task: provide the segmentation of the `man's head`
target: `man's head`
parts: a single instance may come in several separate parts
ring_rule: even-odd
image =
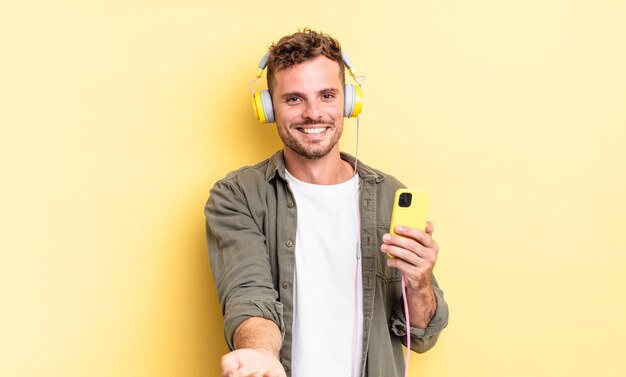
[[[270,89],[274,117],[278,132],[283,142],[286,158],[298,156],[307,160],[323,158],[332,152],[333,157],[339,158],[338,142],[343,129],[345,83],[344,76],[344,66],[339,43],[329,36],[306,29],[305,30],[283,38],[271,48],[268,63],[268,85]]]
[[[271,95],[275,85],[274,79],[275,73],[298,64],[317,58],[319,56],[324,56],[329,59],[336,62],[339,66],[341,83],[345,84],[344,66],[342,55],[341,46],[337,40],[326,34],[306,29],[284,37],[270,47],[270,51],[267,67],[267,74],[268,88]]]

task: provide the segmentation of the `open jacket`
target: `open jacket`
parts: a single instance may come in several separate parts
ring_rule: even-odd
[[[233,334],[239,324],[250,317],[260,317],[274,321],[284,336],[280,359],[290,377],[293,312],[293,290],[297,208],[293,195],[286,180],[283,153],[279,151],[268,159],[250,167],[245,167],[230,173],[212,188],[205,210],[210,262],[223,314],[225,337],[229,347],[233,350]],[[380,252],[382,237],[389,229],[395,191],[404,186],[397,180],[359,162],[362,271],[363,287],[363,358],[361,362],[362,376],[373,377],[402,376],[404,368],[404,359],[401,345],[407,336],[401,292],[401,272],[386,265],[387,255]],[[433,278],[437,307],[435,315],[426,329],[410,328],[411,348],[417,352],[424,352],[433,347],[448,321],[448,308],[437,282]],[[342,153],[342,158],[354,165],[354,157]],[[329,334],[329,346],[333,338]]]

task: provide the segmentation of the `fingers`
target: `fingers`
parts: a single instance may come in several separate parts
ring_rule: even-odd
[[[387,266],[400,270],[406,277],[407,289],[418,291],[426,289],[431,289],[432,283],[431,278],[433,269],[436,263],[439,247],[431,236],[435,226],[428,221],[425,231],[403,226],[398,226],[394,228],[395,234],[385,234],[383,237],[383,242],[380,250],[395,257],[387,259]]]
[[[388,260],[389,264],[396,259],[405,261],[412,265],[416,265],[420,263],[420,257],[417,253],[405,248],[383,243],[381,246],[381,251],[393,257]]]
[[[391,258],[386,261],[389,267],[397,269],[405,274],[407,287],[414,289],[425,286],[429,283],[432,273],[432,269],[433,265],[431,263],[423,261],[421,263],[413,264],[405,260],[398,258]]]
[[[401,226],[397,226],[393,229],[396,234],[384,234],[383,239],[384,243],[387,244],[397,246],[411,251],[420,255],[419,251],[424,248],[429,249],[433,249],[438,248],[437,244],[431,236],[434,226],[429,222],[430,225],[427,225],[425,232],[418,229]],[[428,231],[432,232],[428,233]]]
[[[436,251],[422,248],[419,255],[409,250],[394,246],[383,244],[380,250],[395,257],[387,260],[387,266],[397,268],[408,274],[421,274],[426,273],[432,270],[436,262]]]
[[[426,228],[427,231],[423,231],[409,227],[397,226],[394,230],[396,234],[385,234],[383,237],[383,243],[380,250],[402,260],[416,267],[426,262],[432,268],[436,262],[439,246],[431,236],[435,226],[429,221]],[[399,268],[402,264],[397,261],[390,260],[388,265]]]

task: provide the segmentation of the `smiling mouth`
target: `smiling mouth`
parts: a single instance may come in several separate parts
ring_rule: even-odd
[[[315,128],[299,128],[297,129],[306,134],[319,134],[323,132],[328,128],[326,127],[319,127]]]

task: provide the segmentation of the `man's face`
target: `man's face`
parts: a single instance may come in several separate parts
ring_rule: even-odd
[[[338,63],[322,56],[277,72],[274,76],[274,86],[272,97],[277,128],[285,148],[285,153],[294,152],[298,155],[307,159],[319,159],[338,147],[337,143],[342,133],[343,125],[344,90],[340,75],[340,68]]]

